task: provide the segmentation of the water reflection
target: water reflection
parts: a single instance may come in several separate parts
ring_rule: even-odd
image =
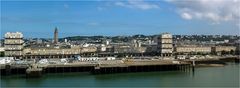
[[[45,74],[40,78],[30,79],[26,79],[24,75],[22,76],[12,76],[2,77],[1,80],[1,86],[8,87],[63,87],[111,87],[115,86],[120,87],[220,87],[218,86],[227,87],[239,87],[239,64],[230,64],[223,67],[213,67],[195,68],[193,72],[192,69],[188,71],[177,71],[155,72],[151,72],[129,73],[110,74],[98,75],[93,75],[89,73],[69,73]]]

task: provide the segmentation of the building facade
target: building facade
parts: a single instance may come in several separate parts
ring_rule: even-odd
[[[212,48],[212,52],[219,55],[226,53],[224,54],[234,54],[237,48],[238,47],[232,46],[215,46],[213,47]]]
[[[212,47],[212,51],[215,52],[220,52],[224,51],[228,52],[232,51],[236,51],[236,47],[232,46],[214,46],[216,47]]]
[[[173,48],[173,44],[171,43],[173,43],[172,39],[172,35],[169,33],[162,33],[158,38],[158,44],[157,42],[158,51],[161,55],[161,56],[165,57],[166,56],[172,56]]]
[[[199,54],[197,53],[207,54],[211,53],[211,47],[205,46],[177,46],[179,47],[175,47],[175,52],[178,54]]]
[[[10,33],[12,32],[7,32],[5,35],[4,45],[5,51],[5,56],[22,56],[23,54],[23,42],[24,44],[23,38],[23,34],[20,32]]]

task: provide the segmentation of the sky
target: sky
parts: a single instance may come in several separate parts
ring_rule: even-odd
[[[22,32],[26,38],[34,37],[35,38],[49,38],[53,37],[53,33],[56,26],[59,32],[59,37],[75,36],[102,35],[110,36],[123,35],[133,35],[137,34],[152,35],[159,34],[164,32],[168,32],[174,34],[180,34],[189,35],[193,34],[222,35],[239,35],[240,31],[240,0],[170,0],[106,0],[96,0],[88,1],[90,0],[64,1],[65,0],[60,1],[56,0],[52,1],[51,0],[41,1],[7,1],[1,0],[1,38],[7,32]]]

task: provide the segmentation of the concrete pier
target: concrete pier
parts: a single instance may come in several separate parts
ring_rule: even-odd
[[[12,65],[8,64],[6,65],[5,66],[5,74],[7,75],[11,75],[11,66]]]
[[[26,77],[30,78],[35,77],[41,77],[43,72],[43,69],[39,67],[35,64],[31,65],[27,70],[26,68]]]
[[[118,73],[122,73],[137,72],[146,72],[161,71],[171,71],[175,70],[176,72],[176,70],[185,71],[188,69],[190,69],[190,64],[170,64],[168,65],[142,65],[136,66],[116,67],[95,67],[95,69],[91,71],[91,73],[96,74],[105,74]]]
[[[136,72],[141,72],[160,71],[168,71],[177,70],[184,71],[190,68],[190,63],[181,62],[179,63],[173,63],[172,60],[139,60],[127,61],[117,60],[114,60],[110,61],[106,61],[86,62],[80,62],[64,64],[51,64],[47,65],[44,67],[36,65],[31,65],[30,67],[26,66],[16,66],[11,66],[11,72],[6,74],[11,74],[12,72],[16,72],[16,74],[26,74],[27,77],[41,77],[41,75],[48,73],[59,73],[78,72],[89,72],[93,74],[104,74],[117,73]],[[1,69],[1,71],[7,72],[7,70],[5,69]],[[20,71],[18,70],[21,69]]]
[[[41,77],[42,75],[42,68],[28,68],[26,71],[26,77],[30,78],[35,77]]]
[[[44,74],[49,73],[58,73],[79,72],[89,72],[93,74],[105,74],[118,73],[135,72],[139,72],[160,71],[171,71],[175,70],[187,72],[192,70],[194,73],[193,60],[186,59],[188,60],[172,60],[152,59],[129,59],[125,60],[119,60],[99,61],[90,61],[82,62],[80,61],[71,63],[61,64],[50,64],[38,65],[32,66],[30,69],[29,65],[21,65],[17,64],[5,65],[1,65],[1,76],[7,75],[18,74],[26,74],[27,77],[38,77]],[[210,59],[198,59],[194,60],[196,67],[201,66],[199,65],[210,66],[224,66],[228,61],[233,62],[239,62],[239,58],[233,57],[235,58],[229,59],[230,58]]]

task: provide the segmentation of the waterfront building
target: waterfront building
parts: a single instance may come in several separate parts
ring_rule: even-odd
[[[233,54],[234,54],[235,50],[236,52],[237,47],[233,46],[216,46],[212,47],[212,52],[218,54],[219,55],[224,53]]]
[[[62,48],[58,49],[54,48],[32,48],[24,49],[24,52],[27,56],[27,54],[30,55],[66,55],[77,54],[91,52],[96,52],[97,48],[95,47],[84,47],[80,48]]]
[[[56,55],[63,54],[61,55],[70,54],[79,54],[81,50],[79,49],[51,49],[42,48],[38,49],[31,49],[27,51],[29,52],[25,52],[30,54],[33,55]]]
[[[236,49],[236,47],[234,46],[214,46],[216,47],[212,47],[214,52],[219,52],[224,51],[228,52],[237,50]]]
[[[0,46],[0,57],[4,56],[4,52],[5,50],[3,49],[5,48]]]
[[[207,54],[211,53],[211,47],[209,46],[210,47],[206,46],[178,46],[176,47],[175,48],[175,52],[178,54],[196,54],[200,53],[203,54]]]
[[[172,35],[169,33],[163,33],[158,37],[158,41],[157,45],[158,51],[161,55],[161,56],[165,57],[166,56],[172,56],[173,48],[173,44],[171,43],[173,43],[172,39]]]
[[[4,52],[4,50],[5,52],[4,47],[0,47],[0,52]]]
[[[5,51],[5,56],[21,56],[23,55],[22,50],[23,52],[23,42],[24,44],[23,38],[23,34],[20,32],[14,32],[16,33],[12,32],[7,32],[5,35],[4,45]]]

